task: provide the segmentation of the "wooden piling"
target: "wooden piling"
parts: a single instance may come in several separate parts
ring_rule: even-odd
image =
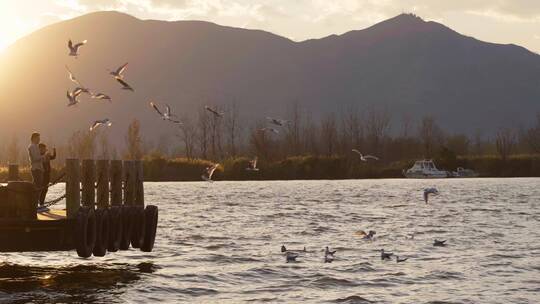
[[[124,205],[132,205],[134,204],[134,200],[135,192],[134,194],[135,186],[135,178],[134,161],[124,161]]]
[[[110,164],[110,179],[111,195],[110,199],[111,201],[111,205],[122,205],[122,200],[123,196],[122,193],[123,189],[122,188],[123,173],[122,160],[112,160]]]
[[[140,160],[138,160],[134,162],[135,187],[135,194],[134,203],[135,205],[144,207],[144,189],[143,168],[143,162]]]
[[[9,164],[8,167],[8,181],[20,181],[19,168],[18,164]]]
[[[97,171],[96,169],[97,179],[99,182],[97,186],[97,208],[107,208],[109,205],[109,160],[98,160],[97,163]]]
[[[96,180],[95,171],[95,164],[94,160],[90,159],[86,159],[82,161],[82,176],[81,180],[82,184],[82,205],[91,207],[95,205],[95,184]]]
[[[74,218],[76,215],[80,205],[80,163],[78,159],[67,159],[66,162],[66,213],[68,218]]]

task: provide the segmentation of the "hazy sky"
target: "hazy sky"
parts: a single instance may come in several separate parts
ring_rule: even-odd
[[[425,19],[441,22],[461,33],[491,42],[519,44],[540,54],[540,0],[226,0],[26,0],[0,0],[0,50],[26,34],[50,23],[98,10],[115,10],[122,11],[143,19],[178,20],[194,19],[211,21],[219,24],[232,26],[266,30],[296,40],[322,37],[332,34],[340,34],[353,29],[361,29],[403,12],[413,12]]]

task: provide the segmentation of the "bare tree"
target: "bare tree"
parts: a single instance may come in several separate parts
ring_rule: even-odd
[[[128,127],[128,130],[125,139],[127,148],[126,155],[129,159],[134,160],[140,160],[143,155],[143,146],[142,139],[140,133],[140,122],[135,118]]]
[[[363,143],[363,129],[361,120],[360,115],[358,109],[354,106],[350,106],[346,111],[342,113],[341,122],[341,153],[348,153],[354,148],[358,149],[362,149]]]
[[[208,149],[209,127],[210,127],[209,118],[207,111],[203,109],[200,109],[198,115],[198,130],[199,128],[198,136],[198,140],[199,148],[201,155],[203,159],[208,159]]]
[[[387,109],[378,109],[372,108],[367,112],[366,122],[365,126],[367,135],[371,148],[374,152],[379,153],[381,149],[382,140],[383,140],[390,125],[390,115]]]
[[[194,148],[197,134],[194,126],[192,121],[189,117],[185,116],[182,120],[183,124],[180,129],[180,137],[184,145],[185,154],[188,159],[194,158]]]
[[[110,145],[108,137],[108,131],[104,131],[99,133],[99,144],[100,148],[99,157],[102,159],[110,159],[110,154],[111,156],[110,149]]]
[[[527,130],[525,137],[530,147],[534,153],[540,153],[540,112],[539,114],[538,112],[537,117],[536,125]]]
[[[269,148],[273,145],[272,144],[271,134],[267,131],[263,131],[264,126],[265,126],[264,122],[257,121],[254,127],[250,133],[250,143],[253,149],[254,154],[258,156],[261,159],[268,160],[272,160],[273,156],[272,151],[275,151]]]
[[[69,138],[68,143],[68,153],[71,157],[83,159],[90,159],[94,158],[95,153],[96,149],[96,140],[100,130],[89,131],[85,130],[83,131],[77,131]]]
[[[423,146],[424,153],[424,157],[431,158],[433,155],[436,145],[442,141],[443,134],[441,130],[434,120],[431,116],[427,116],[422,119],[419,128],[419,133],[420,141],[422,142]]]
[[[289,118],[289,122],[286,129],[286,139],[288,147],[285,152],[286,155],[300,155],[301,145],[301,137],[302,115],[301,110],[299,105],[296,101],[290,110]]]
[[[310,112],[306,112],[303,127],[304,146],[303,149],[313,155],[318,155],[319,153],[318,141],[319,135],[318,131],[319,131],[317,124],[314,123],[312,116]]]
[[[228,151],[230,156],[235,157],[237,154],[237,144],[239,135],[239,131],[238,129],[239,127],[238,108],[235,102],[231,104],[226,112],[226,119],[225,123],[227,132],[227,137]]]
[[[497,133],[495,142],[497,151],[503,161],[506,161],[513,151],[517,143],[516,137],[516,133],[513,129],[509,128],[501,128]]]
[[[326,115],[321,124],[321,131],[322,145],[326,153],[329,157],[335,153],[337,138],[337,132],[335,115],[332,113]]]

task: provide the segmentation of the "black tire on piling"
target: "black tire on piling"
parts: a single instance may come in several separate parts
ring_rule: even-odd
[[[93,251],[93,255],[98,257],[102,257],[106,255],[107,251],[110,225],[109,224],[109,216],[108,209],[104,208],[99,208],[95,211],[96,223],[96,242]]]
[[[124,205],[123,207],[122,205],[122,235],[120,243],[120,250],[128,250],[130,246],[131,240],[132,224],[133,226],[132,215],[132,210],[133,210],[132,206],[128,206]]]
[[[132,217],[133,221],[131,237],[131,246],[134,248],[140,248],[144,242],[145,228],[145,210],[143,206],[134,206],[132,212]]]
[[[148,205],[145,209],[145,232],[144,239],[143,243],[140,248],[142,252],[151,252],[154,246],[157,228],[158,220],[158,207],[153,205]]]
[[[122,206],[112,206],[109,210],[109,237],[107,249],[110,252],[118,252],[122,238],[123,229],[122,218]]]
[[[96,219],[93,207],[81,206],[78,210],[76,217],[75,230],[74,238],[76,250],[79,257],[87,258],[91,256],[96,242]]]

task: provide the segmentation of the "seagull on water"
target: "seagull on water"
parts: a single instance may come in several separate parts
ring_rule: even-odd
[[[293,262],[297,262],[296,259],[297,257],[298,259],[299,254],[294,252],[287,252],[285,253],[286,259],[286,263]]]
[[[181,122],[177,120],[174,120],[173,117],[177,117],[176,115],[172,114],[171,115],[171,110],[169,105],[166,105],[166,109],[164,112],[160,111],[160,110],[154,102],[150,102],[151,107],[161,116],[163,120],[166,120],[177,124],[181,124]]]
[[[215,109],[208,106],[205,106],[205,109],[210,112],[216,117],[224,117],[222,116],[226,113],[222,112],[217,112],[219,111]]]
[[[400,257],[396,255],[396,262],[399,263],[404,262],[408,260],[408,258],[400,258]]]
[[[67,93],[67,97],[69,101],[67,105],[68,106],[76,105],[79,102],[78,97],[82,92],[82,91],[79,87],[71,92],[68,89]]]
[[[428,203],[429,197],[429,195],[438,195],[439,193],[439,191],[435,188],[426,188],[425,190],[424,188],[423,196],[425,203]]]
[[[135,90],[126,82],[121,78],[119,78],[115,77],[116,81],[120,83],[122,85],[122,89],[124,90],[128,90],[133,91]]]
[[[391,256],[393,256],[393,253],[388,253],[383,250],[385,249],[381,249],[381,260],[391,260]]]
[[[336,252],[336,250],[332,251],[330,251],[328,246],[326,246],[325,251],[325,255],[328,255],[333,257]]]
[[[246,169],[248,171],[259,171],[259,168],[257,168],[257,162],[258,158],[256,156],[253,160],[249,161],[248,166]]]
[[[276,134],[279,134],[279,131],[273,128],[263,128],[259,129],[259,131],[264,133],[264,132],[268,131]]]
[[[364,230],[360,230],[356,232],[357,235],[362,237],[362,239],[368,240],[372,240],[374,237],[376,233],[375,231],[371,230],[369,230],[367,234]]]
[[[445,247],[446,245],[446,240],[442,240],[442,241],[435,239],[433,245],[433,246],[438,247]]]
[[[107,118],[106,118],[102,120],[96,120],[90,128],[90,131],[92,131],[96,129],[98,127],[102,125],[104,126],[108,126],[108,127],[112,125],[112,122]]]
[[[267,117],[267,119],[270,123],[281,127],[282,126],[289,123],[289,121],[280,119],[270,118],[272,117]]]
[[[73,56],[77,58],[79,48],[87,43],[87,40],[85,40],[79,43],[73,44],[72,40],[70,39],[68,42],[68,47],[70,51],[69,56]]]
[[[98,94],[93,94],[92,93],[91,98],[101,100],[108,100],[110,102],[112,101],[111,97],[105,94],[101,93],[96,93]]]
[[[379,160],[379,158],[375,156],[371,155],[364,155],[359,151],[356,149],[352,149],[352,153],[353,152],[357,153],[360,157],[361,161],[367,162],[366,161],[370,160],[368,159]]]
[[[203,180],[207,181],[212,182],[212,177],[214,173],[215,170],[219,167],[219,163],[217,163],[213,165],[206,168],[205,170],[205,174],[204,174],[201,176]]]
[[[123,79],[123,75],[122,74],[126,68],[128,64],[129,63],[125,63],[125,64],[116,69],[117,70],[110,71],[110,74],[114,76],[117,79]]]

